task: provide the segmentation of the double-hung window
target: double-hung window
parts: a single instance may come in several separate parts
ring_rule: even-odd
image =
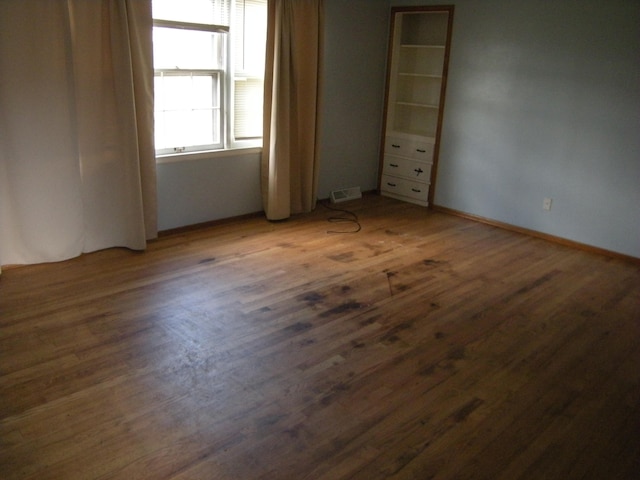
[[[225,149],[261,145],[264,61],[265,55],[267,0],[153,0],[154,27],[153,32],[155,83],[155,138],[157,155]]]

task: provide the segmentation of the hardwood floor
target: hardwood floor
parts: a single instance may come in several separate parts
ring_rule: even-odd
[[[0,477],[4,479],[467,479],[632,479],[640,469],[640,266],[375,196],[344,205],[358,213],[362,228],[358,233],[326,233],[356,230],[355,224],[326,222],[335,213],[320,207],[313,213],[276,224],[257,217],[160,238],[143,254],[114,248],[61,263],[6,270],[0,278]]]

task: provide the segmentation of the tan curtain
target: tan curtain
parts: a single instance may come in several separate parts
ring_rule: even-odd
[[[0,197],[0,264],[24,264],[63,260],[83,253],[116,246],[144,250],[147,238],[156,237],[156,188],[153,127],[152,17],[150,0],[1,0],[0,5]]]
[[[264,207],[268,220],[283,220],[292,214],[310,211],[315,208],[318,170],[320,78],[320,69],[322,61],[322,32],[323,14],[322,0],[269,0],[265,81],[263,150],[262,157],[262,191]]]

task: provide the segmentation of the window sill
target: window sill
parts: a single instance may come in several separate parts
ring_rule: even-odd
[[[228,157],[244,155],[258,153],[262,153],[262,147],[240,147],[242,148],[191,152],[186,152],[174,154],[156,155],[156,164],[162,164],[211,159]]]

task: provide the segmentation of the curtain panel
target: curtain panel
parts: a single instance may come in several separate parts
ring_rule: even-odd
[[[319,106],[321,94],[320,82],[322,59],[323,6],[322,0],[269,0],[264,94],[263,147],[261,170],[262,198],[267,219],[278,220],[287,218],[292,214],[311,211],[315,207],[319,166]]]
[[[0,265],[60,261],[87,252],[118,246],[139,250],[146,248],[146,240],[157,236],[155,160],[153,138],[152,4],[146,0],[1,0],[0,12]]]

